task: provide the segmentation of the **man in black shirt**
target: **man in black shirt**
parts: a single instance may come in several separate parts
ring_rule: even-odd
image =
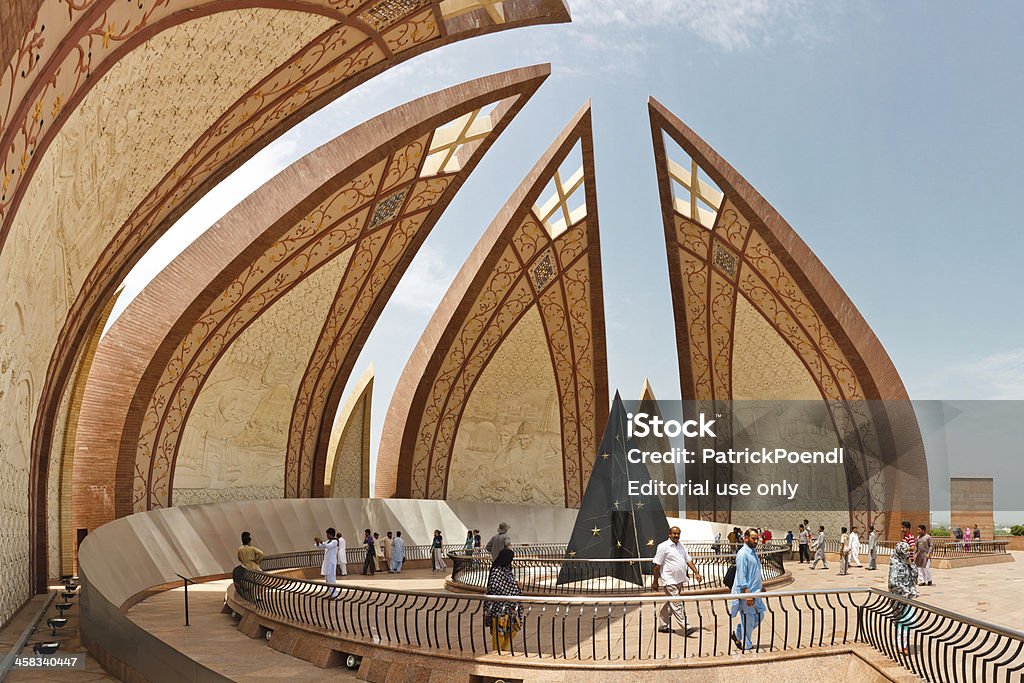
[[[366,529],[365,532],[364,544],[366,548],[366,556],[364,562],[362,573],[364,575],[375,575],[375,542],[370,529]]]

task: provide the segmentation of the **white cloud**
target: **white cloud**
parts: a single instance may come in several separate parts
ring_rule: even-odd
[[[916,399],[969,400],[1024,400],[1024,348],[995,353],[943,367],[925,377],[911,396]]]
[[[727,51],[736,51],[772,43],[780,37],[791,39],[805,39],[809,33],[818,33],[806,16],[813,9],[820,8],[822,3],[812,3],[807,0],[733,0],[726,2],[719,0],[634,0],[626,4],[620,0],[578,0],[572,3],[573,24],[582,29],[594,27],[629,29],[681,27],[690,31],[703,41]]]
[[[435,310],[454,278],[456,271],[455,265],[446,259],[444,253],[428,245],[424,245],[419,251],[403,278],[401,279],[392,296],[392,303],[412,312],[429,315]]]

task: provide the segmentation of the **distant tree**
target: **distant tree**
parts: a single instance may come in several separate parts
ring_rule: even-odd
[[[934,537],[951,537],[952,535],[951,531],[945,527],[935,527],[930,530],[930,535]]]

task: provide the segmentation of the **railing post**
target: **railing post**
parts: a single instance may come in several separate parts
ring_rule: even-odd
[[[176,575],[183,580],[184,596],[185,626],[190,626],[189,619],[188,592],[188,584],[196,583],[191,579],[176,573]]]

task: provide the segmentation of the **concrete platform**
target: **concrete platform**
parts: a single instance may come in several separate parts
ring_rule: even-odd
[[[128,616],[170,644],[234,680],[290,678],[297,680],[352,680],[356,675],[339,667],[323,669],[268,647],[266,641],[253,639],[238,631],[234,618],[220,612],[227,581],[220,581],[190,592],[193,626],[187,629],[182,625],[182,596],[179,588],[150,598],[132,608]],[[778,653],[734,655],[730,658],[698,659],[682,662],[683,667],[671,669],[674,680],[708,680],[707,676],[714,672],[716,680],[738,680],[760,666],[789,675],[785,661],[801,661],[797,671],[817,672],[818,680],[909,680],[905,671],[859,644],[834,648]],[[1024,589],[1024,567],[1019,562],[1010,563],[963,569],[934,569],[935,587],[921,587],[921,599],[925,602],[1014,628],[1024,628],[1024,605],[994,598],[995,593],[1012,594]],[[853,568],[847,577],[837,576],[837,566],[831,562],[829,570],[810,570],[807,565],[788,563],[794,582],[786,589],[886,587],[887,566],[875,571]],[[421,569],[395,574],[351,575],[339,579],[340,583],[373,588],[399,588],[445,594],[445,575]],[[368,657],[359,676],[366,680],[391,680],[379,672],[392,667],[426,671],[415,660],[437,661],[413,652],[399,653],[380,651],[379,656]],[[583,673],[570,661],[532,661],[526,680],[582,680]],[[628,670],[644,680],[654,680],[659,676],[653,662],[615,665],[601,664],[606,674],[590,670],[586,675],[588,681],[615,674],[621,681]],[[511,671],[504,672],[484,655],[477,661],[473,675],[513,675]],[[464,667],[449,658],[443,668],[451,675]],[[747,657],[740,667],[730,659]],[[849,678],[837,677],[840,672],[852,672]],[[658,636],[652,633],[648,648]]]
[[[296,681],[355,680],[357,675],[340,667],[325,669],[280,652],[237,631],[237,621],[221,611],[228,581],[220,581],[190,588],[190,627],[184,627],[182,590],[177,588],[148,598],[130,609],[127,616],[167,643],[234,680],[292,680]],[[921,587],[921,601],[1009,627],[1024,630],[1024,604],[998,597],[1024,592],[1024,552],[1012,552],[1014,562],[955,569],[934,568],[934,587]],[[790,561],[787,566],[794,580],[786,589],[885,587],[888,567],[882,564],[876,572],[854,567],[846,577],[837,576],[838,564],[830,561],[830,569],[810,571],[809,566]],[[788,676],[780,667],[783,661],[799,662],[799,671],[828,672],[828,676],[817,680],[872,680],[859,678],[837,678],[838,672],[860,672],[873,655],[865,648],[856,646],[832,651],[816,650],[819,664],[830,663],[822,670],[812,659],[791,657],[799,653],[777,653],[758,663]],[[370,577],[352,573],[338,582],[375,588],[398,588],[444,594],[445,575],[425,569],[412,569],[399,574],[380,574]],[[6,679],[12,681],[101,681],[114,680],[89,656],[86,671],[62,672],[57,680],[51,672],[15,671]],[[551,669],[552,661],[531,680],[621,680],[628,675],[622,668],[610,667],[606,673],[575,671],[563,665],[559,673]],[[84,652],[77,635],[76,608],[68,612],[69,623],[56,639],[62,641],[62,652]],[[11,643],[23,629],[36,605],[44,599],[39,595],[0,634],[0,643]],[[901,670],[877,659],[871,669],[876,673],[884,671],[885,678],[876,680],[898,680]],[[687,672],[672,670],[673,680],[706,680],[711,671],[692,669]],[[750,676],[749,663],[728,672]],[[714,680],[728,680],[721,677],[723,661],[715,660],[716,674]],[[655,671],[634,672],[645,680],[654,680]],[[777,663],[767,661],[776,655],[788,655]],[[388,658],[378,658],[377,672]]]

